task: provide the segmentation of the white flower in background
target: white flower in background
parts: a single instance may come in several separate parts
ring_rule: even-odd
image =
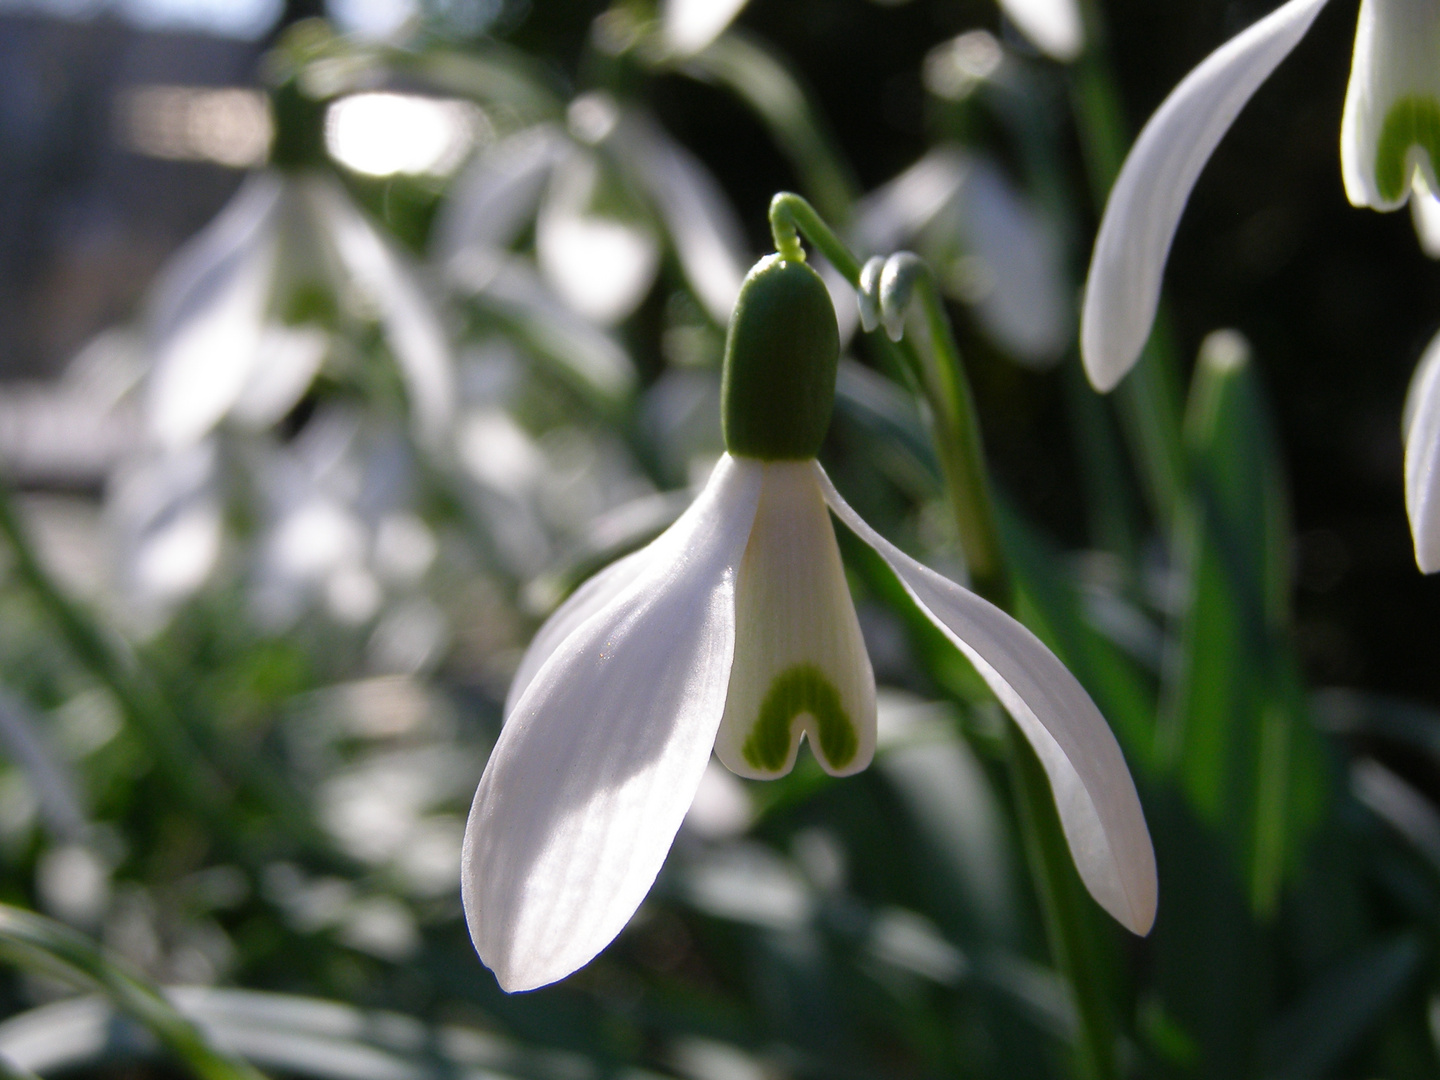
[[[162,447],[179,448],[196,443],[226,417],[251,428],[264,428],[282,418],[300,400],[334,349],[336,333],[377,323],[402,377],[416,437],[434,446],[449,422],[453,394],[450,349],[443,327],[420,288],[389,243],[372,227],[333,178],[320,174],[261,171],[248,178],[223,212],[169,263],[152,293],[146,334],[153,362],[144,392],[150,432]]]
[[[776,777],[791,770],[803,735],[827,773],[846,776],[867,766],[875,746],[875,684],[841,563],[829,512],[885,560],[921,611],[970,659],[1035,748],[1051,780],[1067,838],[1083,881],[1104,908],[1137,934],[1149,931],[1157,899],[1154,858],[1138,797],[1115,738],[1080,684],[1033,634],[996,607],[910,558],[868,526],[839,496],[815,458],[829,421],[840,336],[825,285],[805,264],[771,256],[747,277],[727,344],[724,419],[728,449],[692,506],[661,537],[588,580],[541,628],[522,661],[506,702],[506,722],[478,788],[467,825],[462,874],[467,923],[480,955],[507,991],[529,990],[562,978],[588,962],[618,934],[649,890],[701,782],[713,749],[725,766],[746,777]]]
[[[958,147],[941,145],[857,204],[851,237],[862,252],[887,254],[911,242],[937,270],[941,285],[950,296],[972,306],[984,330],[1017,361],[1036,367],[1055,363],[1068,348],[1073,330],[1072,291],[1063,267],[1063,249],[1053,224],[1008,179],[992,161]]]
[[[997,0],[1000,9],[1035,46],[1054,59],[1067,62],[1076,58],[1084,48],[1084,31],[1077,0]],[[662,33],[667,45],[678,54],[692,55],[707,47],[723,32],[746,5],[747,0],[663,0],[661,11]]]
[[[718,323],[727,320],[747,264],[741,230],[718,184],[702,165],[646,116],[602,93],[589,93],[569,104],[566,129],[547,123],[525,128],[481,150],[453,186],[434,230],[433,255],[459,281],[475,281],[477,268],[493,268],[534,220],[536,260],[551,288],[570,308],[596,323],[609,326],[629,316],[649,293],[659,268],[662,238],[668,240],[698,300]]]
[[[1164,267],[1181,213],[1204,164],[1249,98],[1303,37],[1327,0],[1290,0],[1213,53],[1183,80],[1146,125],[1115,182],[1098,234],[1087,283],[1081,330],[1082,354],[1091,383],[1102,392],[1112,389],[1134,364],[1148,338],[1158,304]],[[1440,253],[1440,206],[1436,202],[1436,158],[1440,156],[1440,5],[1431,0],[1362,0],[1341,129],[1341,169],[1347,196],[1354,206],[1393,211],[1410,199],[1421,244],[1429,254]],[[1418,563],[1426,573],[1440,568],[1440,538],[1435,531],[1436,503],[1430,494],[1440,419],[1434,375],[1428,362],[1416,376],[1407,408],[1406,492]]]
[[[1087,373],[1098,390],[1111,390],[1134,364],[1147,340],[1157,307],[1164,266],[1178,221],[1201,169],[1246,102],[1303,37],[1327,0],[1290,0],[1215,51],[1180,83],[1145,126],[1113,187],[1092,256],[1082,319],[1081,342]],[[1362,0],[1341,130],[1341,169],[1347,195],[1353,205],[1389,211],[1403,205],[1413,192],[1427,203],[1437,189],[1434,158],[1440,153],[1440,5],[1431,0]],[[1436,209],[1427,205],[1417,213],[1428,218]]]

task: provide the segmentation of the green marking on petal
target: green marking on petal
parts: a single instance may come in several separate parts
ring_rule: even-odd
[[[1412,179],[1407,163],[1410,148],[1416,145],[1428,153],[1433,167],[1440,167],[1440,103],[1426,97],[1410,96],[1396,101],[1386,115],[1377,143],[1375,176],[1377,190],[1384,200],[1391,202],[1403,199]]]
[[[776,771],[784,767],[789,752],[791,724],[798,715],[808,713],[817,720],[819,731],[819,749],[832,768],[844,768],[854,757],[859,746],[854,724],[842,704],[839,692],[819,667],[810,663],[799,663],[775,676],[761,705],[758,717],[742,748],[744,759],[759,770]]]

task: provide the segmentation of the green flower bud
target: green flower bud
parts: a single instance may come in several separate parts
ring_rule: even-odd
[[[775,254],[765,257],[751,269],[741,288],[727,336],[722,387],[722,425],[726,446],[731,454],[769,461],[810,459],[817,455],[831,419],[839,348],[839,334],[834,309],[822,278],[805,263]]]

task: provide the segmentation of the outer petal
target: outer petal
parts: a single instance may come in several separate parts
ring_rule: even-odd
[[[151,429],[162,444],[173,448],[188,445],[203,437],[230,409],[251,375],[258,353],[273,281],[278,245],[276,221],[286,194],[283,180],[265,171],[249,178],[219,216],[168,265],[153,293],[147,333],[155,357],[148,384],[146,408]]]
[[[575,629],[544,663],[514,707],[482,777],[469,818],[462,857],[463,895],[469,928],[480,955],[507,991],[531,989],[558,980],[592,959],[621,930],[652,884],[703,775],[721,716],[734,646],[734,581],[754,519],[761,481],[760,466],[726,457],[692,507],[652,546],[643,571],[619,594]]]
[[[1067,62],[1076,58],[1084,48],[1084,32],[1079,9],[1076,0],[999,0],[1001,8],[1030,41],[1052,58]]]
[[[816,474],[811,461],[783,461],[763,465],[764,481],[755,519],[736,585],[736,644],[724,714],[715,745],[716,754],[734,773],[755,778],[773,778],[792,769],[803,733],[825,771],[844,776],[865,768],[873,757],[876,725],[875,681]]]
[[[1417,176],[1414,185],[1414,192],[1410,202],[1413,226],[1422,251],[1431,259],[1440,259],[1440,199],[1421,176]]]
[[[1203,166],[1246,102],[1304,35],[1326,0],[1291,0],[1216,50],[1184,79],[1149,121],[1131,151],[1110,194],[1090,266],[1081,324],[1082,354],[1091,383],[1102,392],[1112,389],[1136,361],[1149,335],[1157,307],[1164,266],[1181,213]]]
[[[661,15],[664,37],[672,49],[683,54],[693,54],[703,49],[724,31],[744,7],[749,0],[664,0]]]
[[[374,305],[404,382],[416,431],[421,441],[433,447],[452,419],[455,396],[450,343],[439,317],[411,272],[354,205],[338,183],[326,177],[309,177],[309,195],[328,229],[341,263],[366,302]]]
[[[588,579],[559,606],[539,629],[527,648],[510,686],[503,714],[508,717],[521,697],[545,662],[583,622],[607,606],[637,579],[649,565],[652,543],[611,564]]]
[[[1341,129],[1342,173],[1348,198],[1355,205],[1389,211],[1407,200],[1417,168],[1435,191],[1436,158],[1440,158],[1440,6],[1432,0],[1362,0]]]
[[[540,267],[561,297],[582,316],[607,326],[628,317],[644,299],[654,281],[661,250],[655,234],[641,219],[596,212],[593,205],[605,196],[601,189],[605,181],[595,155],[576,149],[554,172],[536,223],[536,254]]]
[[[1154,856],[1139,799],[1119,747],[1103,717],[1073,675],[1028,629],[994,606],[910,558],[879,535],[844,502],[817,464],[816,468],[828,503],[837,516],[885,559],[921,610],[966,654],[1035,749],[1049,777],[1065,834],[1079,873],[1094,898],[1121,923],[1137,934],[1148,933],[1155,915],[1157,884]]]
[[[652,121],[632,111],[627,114],[617,136],[626,160],[637,168],[637,180],[649,191],[662,218],[687,279],[713,319],[723,327],[728,321],[751,260],[744,243],[742,230],[721,188],[705,167]]]
[[[1428,346],[1413,377],[1405,408],[1405,477],[1406,499],[1418,566],[1427,574],[1440,570],[1440,334]]]

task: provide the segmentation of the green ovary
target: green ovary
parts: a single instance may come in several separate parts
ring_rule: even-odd
[[[1429,98],[1411,96],[1397,100],[1386,115],[1379,137],[1376,156],[1376,186],[1382,198],[1389,202],[1403,199],[1412,178],[1407,168],[1407,158],[1411,146],[1418,146],[1429,155],[1432,166],[1440,162],[1440,104]]]
[[[818,666],[803,662],[789,668],[775,677],[761,705],[758,717],[742,748],[743,757],[754,767],[773,772],[783,768],[789,753],[791,724],[798,715],[808,713],[817,720],[819,749],[832,768],[844,768],[854,757],[859,747],[854,725],[842,704],[839,692]]]

